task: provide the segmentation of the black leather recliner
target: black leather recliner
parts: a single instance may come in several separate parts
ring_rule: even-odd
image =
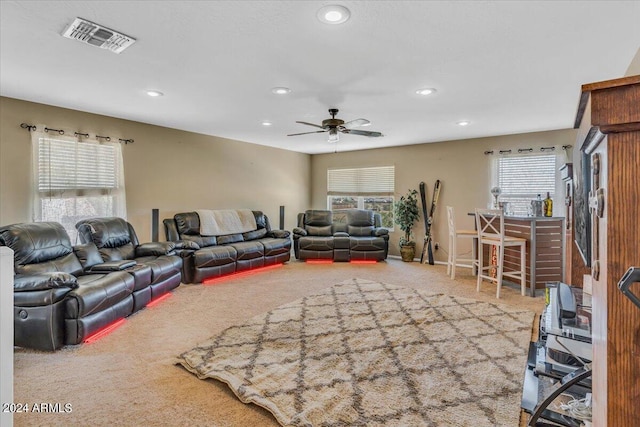
[[[107,217],[105,218],[92,218],[79,221],[76,225],[81,242],[85,244],[83,248],[83,256],[87,259],[95,259],[95,254],[92,254],[92,245],[95,245],[103,263],[125,260],[133,260],[139,265],[151,267],[151,282],[149,286],[151,300],[155,299],[165,293],[179,286],[181,282],[182,259],[175,252],[175,244],[168,242],[153,242],[140,244],[134,229],[126,220],[116,217]],[[149,301],[143,302],[146,298],[145,289],[136,289],[135,295],[139,297],[135,307],[144,306]],[[129,270],[132,275],[145,275],[144,271],[136,271],[137,266]]]
[[[14,251],[14,308],[15,346],[54,351],[66,344],[78,344],[88,337],[111,323],[132,313],[134,281],[133,276],[123,271],[114,271],[98,273],[86,273],[73,250],[69,237],[61,224],[53,222],[16,224],[0,227],[0,243]]]
[[[350,244],[349,251],[351,260],[385,260],[388,254],[388,230],[381,227],[381,223],[380,215],[370,210],[364,210],[350,209],[346,212],[347,216],[346,221]]]
[[[298,227],[293,229],[294,252],[297,259],[323,259],[334,260],[334,245],[339,245],[336,249],[338,260],[349,261],[348,255],[349,241],[346,232],[346,227],[343,227],[339,224],[334,225],[333,218],[333,212],[329,210],[308,210],[298,216]],[[343,256],[339,255],[341,252]]]

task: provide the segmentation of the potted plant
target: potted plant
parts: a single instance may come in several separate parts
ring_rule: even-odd
[[[418,191],[414,189],[408,191],[406,195],[401,196],[399,200],[394,203],[394,220],[400,227],[404,234],[400,239],[399,243],[401,256],[403,261],[410,262],[414,260],[416,243],[412,238],[411,232],[415,222],[419,219],[419,214],[417,198]]]

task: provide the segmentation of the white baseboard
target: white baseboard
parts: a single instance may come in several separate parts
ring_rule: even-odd
[[[402,259],[401,256],[395,255],[388,255],[387,258],[397,259],[400,260]],[[447,262],[443,261],[434,261],[435,264],[440,265],[447,265]],[[420,262],[420,259],[418,258],[414,258],[413,262]]]

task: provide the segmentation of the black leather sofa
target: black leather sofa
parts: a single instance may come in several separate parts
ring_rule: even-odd
[[[182,277],[184,283],[200,283],[204,280],[247,270],[286,262],[290,260],[291,243],[290,232],[285,230],[272,230],[267,216],[262,211],[252,211],[256,225],[256,229],[240,233],[221,235],[202,235],[200,218],[197,212],[178,213],[172,218],[163,220],[164,227],[167,241],[174,242],[178,252],[183,259]]]
[[[324,259],[336,261],[367,260],[381,261],[387,258],[388,252],[388,230],[381,227],[381,218],[380,214],[370,210],[348,209],[334,212],[329,210],[309,210],[298,214],[298,226],[293,229],[293,240],[295,257],[300,260],[315,259]]]
[[[133,292],[136,310],[142,308],[150,301],[179,286],[181,282],[181,274],[182,260],[175,252],[175,244],[170,242],[153,242],[140,244],[134,229],[126,220],[116,217],[92,218],[79,221],[76,226],[80,240],[84,244],[75,249],[79,256],[84,262],[85,268],[96,269],[102,269],[105,264],[126,260],[136,261],[134,265],[126,270],[136,278],[136,286]],[[144,285],[149,279],[151,284]]]
[[[0,243],[14,250],[14,334],[16,346],[53,351],[67,344],[77,344],[109,324],[132,313],[134,306],[133,294],[135,282],[134,276],[125,271],[120,271],[115,264],[109,268],[114,271],[86,272],[71,243],[68,235],[61,224],[50,222],[16,224],[0,227]]]

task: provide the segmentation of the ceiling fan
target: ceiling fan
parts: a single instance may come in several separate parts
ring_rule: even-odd
[[[332,118],[323,120],[321,125],[311,123],[302,121],[295,121],[298,123],[307,125],[322,129],[317,131],[290,134],[286,136],[293,136],[309,134],[329,132],[328,142],[334,143],[339,141],[339,133],[367,136],[368,137],[380,137],[384,136],[381,132],[358,130],[352,128],[362,126],[366,126],[370,124],[369,120],[361,118],[350,121],[345,123],[343,120],[335,118],[339,110],[334,108],[328,110]]]

